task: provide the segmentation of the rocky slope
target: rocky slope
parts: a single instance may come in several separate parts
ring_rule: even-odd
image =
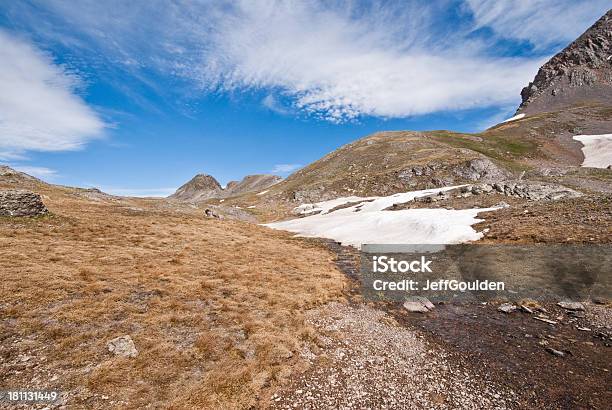
[[[532,82],[521,91],[522,101],[517,113],[532,114],[545,111],[551,111],[574,105],[578,102],[602,102],[608,105],[612,103],[612,10],[610,10],[582,35],[540,68],[533,82]]]
[[[584,161],[580,144],[572,140],[572,136],[582,133],[598,133],[612,121],[612,111],[609,107],[589,108],[588,112],[579,107],[561,112],[532,115],[519,120],[501,124],[478,134],[456,133],[448,131],[408,132],[397,131],[377,133],[346,145],[318,160],[270,188],[266,194],[256,198],[243,198],[251,200],[298,203],[315,202],[345,196],[385,196],[400,192],[477,182],[493,183],[520,178],[531,180],[554,180],[549,182],[562,183],[571,177],[574,183],[586,181],[595,188],[603,178],[609,184],[608,172],[600,172],[590,175],[588,171],[576,168]],[[240,205],[253,205],[247,201]]]
[[[17,171],[9,167],[10,166],[0,165],[0,179],[3,183],[7,184],[16,185],[20,187],[31,187],[40,184],[44,184],[44,182],[34,177],[22,172]]]
[[[263,190],[281,181],[281,177],[275,175],[263,174],[259,174],[257,175],[249,175],[245,177],[240,181],[230,181],[227,185],[224,191],[224,196],[228,197],[245,193]]]

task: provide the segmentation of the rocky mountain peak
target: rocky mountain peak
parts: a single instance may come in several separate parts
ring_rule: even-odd
[[[169,197],[172,198],[187,201],[196,201],[216,197],[223,189],[217,180],[213,177],[207,174],[198,174],[189,181],[177,189],[177,191]]]
[[[198,174],[184,185],[189,185],[197,189],[211,189],[209,190],[221,189],[221,185],[213,176],[206,174]]]
[[[610,10],[577,39],[543,65],[539,70],[533,81],[521,91],[522,102],[516,113],[533,113],[547,111],[551,111],[583,102],[599,101],[609,104],[612,100],[612,10]]]
[[[250,192],[254,192],[262,190],[271,186],[282,180],[279,176],[266,174],[252,175],[248,175],[240,181],[230,181],[224,189],[214,177],[206,174],[198,174],[185,184],[177,189],[177,191],[169,197],[172,198],[190,202],[195,202],[215,198],[224,198]]]

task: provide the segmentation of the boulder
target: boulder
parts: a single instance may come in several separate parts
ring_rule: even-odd
[[[137,356],[138,352],[132,339],[129,335],[125,335],[116,338],[109,341],[107,345],[108,351],[112,353],[117,356],[128,357],[132,358]]]
[[[581,311],[585,310],[585,309],[583,304],[579,302],[569,301],[561,301],[556,304],[564,309],[576,311]]]
[[[427,298],[419,296],[413,296],[408,298],[407,298],[403,306],[408,312],[426,313],[435,308],[435,307]]]
[[[502,303],[498,308],[499,311],[506,313],[510,313],[514,312],[517,308],[516,306],[510,303]]]
[[[40,195],[33,192],[22,190],[7,190],[3,191],[0,191],[0,216],[37,216],[47,214],[48,210],[44,204]]]

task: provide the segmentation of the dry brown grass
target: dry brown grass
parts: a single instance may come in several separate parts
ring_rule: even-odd
[[[77,407],[243,408],[261,405],[260,397],[302,365],[298,352],[303,341],[313,336],[301,315],[304,310],[340,296],[345,283],[342,274],[333,266],[333,256],[318,244],[247,223],[203,219],[198,212],[171,212],[155,201],[89,202],[67,190],[41,188],[53,216],[34,219],[0,219],[0,271],[3,279],[0,291],[1,387],[57,388],[70,394],[67,405]],[[114,357],[106,350],[108,340],[129,333],[140,353],[133,359]],[[145,210],[129,209],[135,205]]]

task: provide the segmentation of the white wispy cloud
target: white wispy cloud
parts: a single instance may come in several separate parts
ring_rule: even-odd
[[[467,6],[473,14],[476,24],[475,28],[488,27],[501,37],[520,39],[529,41],[537,48],[542,48],[552,45],[572,41],[582,33],[610,8],[610,0],[466,0]]]
[[[78,82],[78,78],[52,62],[50,58],[28,43],[0,30],[0,158],[9,159],[21,158],[28,151],[55,151],[74,150],[80,148],[89,140],[100,136],[104,128],[104,123],[91,108],[90,109],[75,92]]]
[[[606,10],[605,1],[543,0],[465,0],[461,9],[467,18],[449,21],[448,14],[458,3],[453,1],[424,2],[418,1],[327,2],[322,0],[303,2],[262,0],[149,2],[143,3],[82,1],[77,3],[58,0],[51,0],[37,6],[58,20],[56,24],[30,25],[41,35],[70,47],[94,47],[114,66],[121,66],[145,84],[155,84],[143,74],[143,68],[187,80],[191,85],[187,94],[263,91],[268,95],[261,104],[279,113],[289,107],[293,113],[304,113],[335,122],[350,120],[363,115],[382,117],[403,117],[442,111],[517,104],[522,87],[531,80],[539,67],[551,53],[548,45],[573,39]],[[507,58],[496,54],[496,42],[500,37],[531,41],[539,51],[538,57]],[[491,39],[472,35],[475,29],[489,27],[494,33]],[[291,107],[279,105],[274,92],[293,102]],[[28,8],[18,1],[14,7]]]
[[[276,164],[271,171],[274,174],[287,174],[292,172],[302,167],[304,165],[298,164]]]
[[[241,2],[231,9],[212,14],[215,29],[207,37],[208,50],[201,65],[190,68],[190,74],[208,88],[227,91],[242,89],[277,88],[294,97],[296,106],[309,113],[333,121],[349,120],[362,115],[385,117],[402,117],[444,110],[453,110],[507,103],[517,100],[520,88],[530,80],[541,63],[541,59],[497,58],[485,56],[479,44],[462,37],[434,28],[436,22],[429,7],[413,3],[403,7],[370,9],[358,16],[344,8],[325,8],[317,3],[276,2],[273,6],[255,2]]]
[[[269,110],[278,114],[284,115],[288,115],[292,113],[290,109],[282,104],[273,94],[267,94],[262,100],[262,105]]]

